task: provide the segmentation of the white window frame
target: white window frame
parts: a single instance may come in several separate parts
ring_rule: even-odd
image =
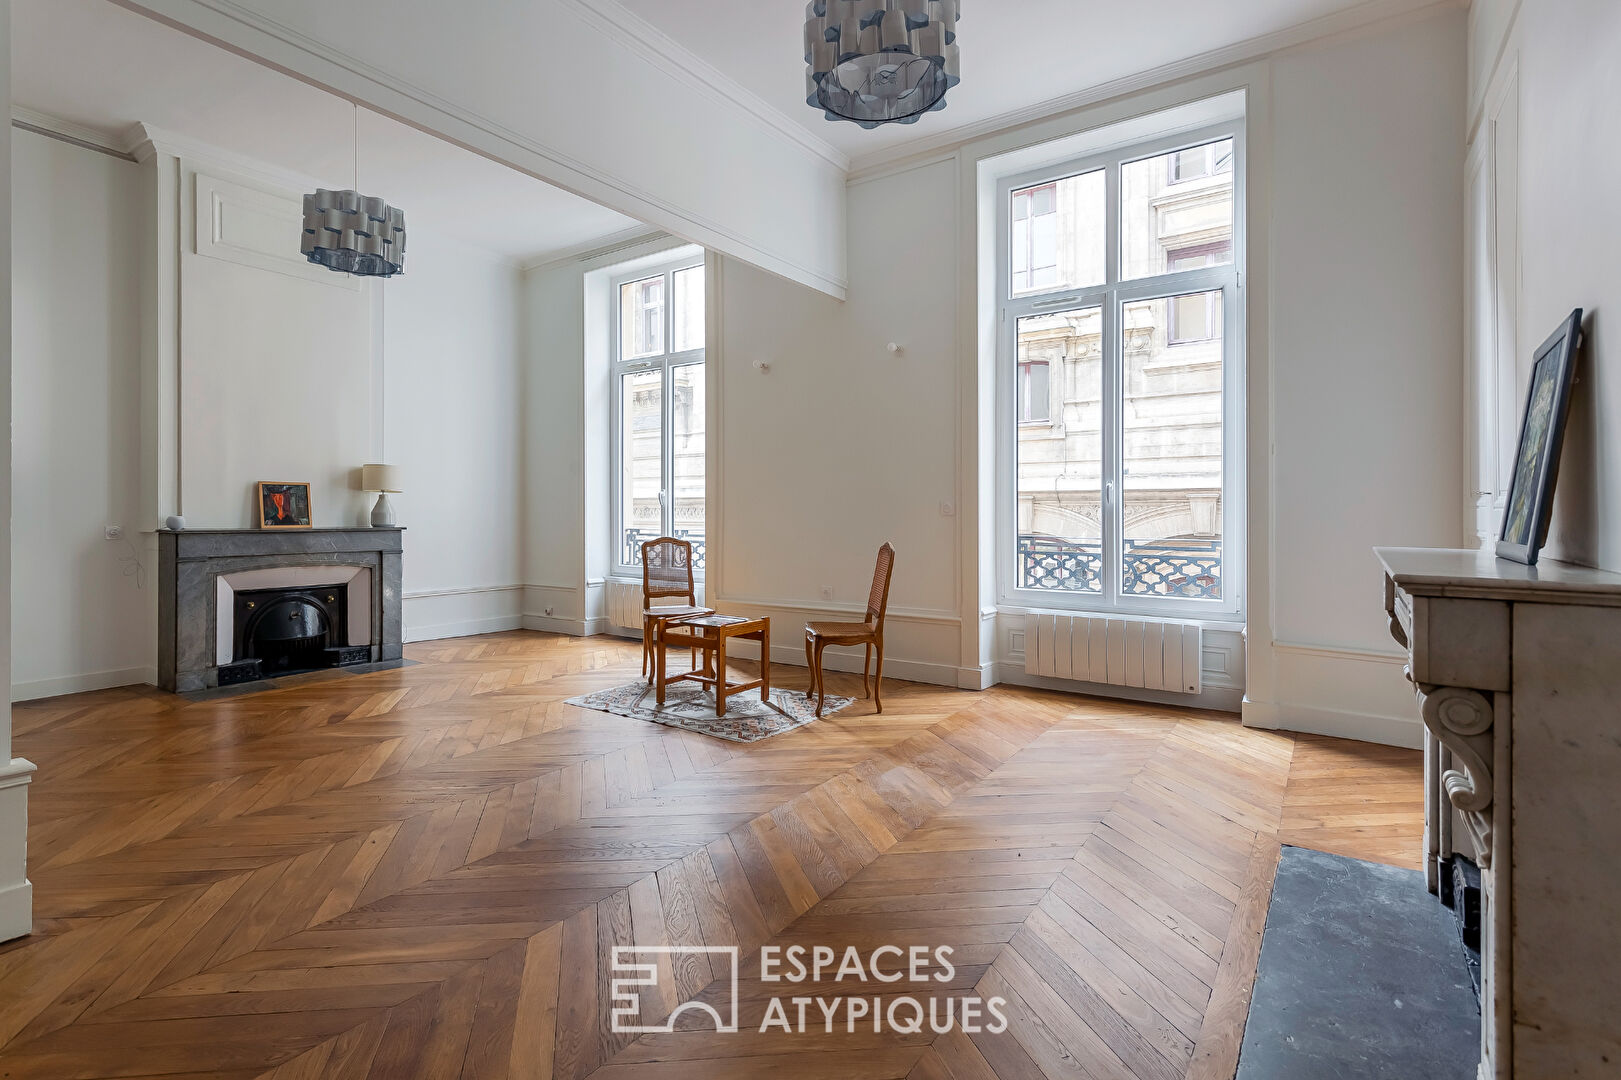
[[[998,312],[997,407],[998,445],[996,511],[999,606],[1019,610],[1076,610],[1217,622],[1242,622],[1245,613],[1246,527],[1245,351],[1246,161],[1244,122],[1237,120],[1176,135],[1132,143],[1034,171],[1000,178],[997,189],[996,304]],[[1223,594],[1220,600],[1129,595],[1123,592],[1123,361],[1122,311],[1128,303],[1220,290],[1223,304]],[[1017,329],[1020,318],[1090,307],[1102,309],[1103,489],[1102,493],[1104,570],[1102,591],[1095,594],[1019,587],[1018,555],[1018,370]],[[1229,138],[1233,140],[1233,260],[1230,264],[1121,281],[1124,236],[1120,201],[1122,165]],[[1100,170],[1106,170],[1106,284],[1095,287],[1012,294],[1011,201],[1014,191]]]
[[[610,280],[610,356],[611,400],[610,447],[612,565],[616,576],[641,578],[642,566],[625,561],[625,535],[623,477],[624,430],[624,375],[656,370],[662,372],[661,500],[661,534],[675,536],[673,485],[674,473],[674,378],[677,368],[707,363],[704,347],[676,352],[671,350],[676,342],[675,329],[676,307],[675,274],[695,268],[703,270],[706,263],[701,255],[617,276]],[[665,353],[628,360],[622,359],[622,286],[660,276],[664,278],[664,342]],[[702,581],[703,571],[695,569],[695,577]]]

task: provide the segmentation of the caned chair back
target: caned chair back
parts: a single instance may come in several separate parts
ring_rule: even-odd
[[[642,548],[642,563],[644,571],[644,608],[649,607],[654,599],[679,596],[687,598],[689,604],[696,606],[692,545],[687,541],[670,537],[663,537],[643,543]]]
[[[879,549],[873,582],[866,611],[866,623],[881,632],[885,619],[895,556],[895,549],[887,542]]]

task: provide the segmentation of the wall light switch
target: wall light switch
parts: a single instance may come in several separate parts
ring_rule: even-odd
[[[105,539],[111,541],[122,539],[124,534],[122,526],[116,525],[109,525],[105,527]]]
[[[949,517],[955,516],[956,512],[956,508],[954,503],[948,501],[940,503],[939,509],[942,516]]]

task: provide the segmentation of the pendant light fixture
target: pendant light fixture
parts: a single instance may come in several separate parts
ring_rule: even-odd
[[[355,108],[355,149],[354,190],[319,189],[303,198],[303,232],[301,251],[310,262],[356,276],[391,277],[404,272],[406,234],[404,213],[380,198],[363,196],[359,189],[359,106]]]
[[[925,112],[944,109],[946,92],[961,82],[956,27],[960,14],[960,0],[812,0],[807,6],[805,37],[808,105],[824,110],[827,119],[855,122],[869,129],[888,123],[915,123]]]

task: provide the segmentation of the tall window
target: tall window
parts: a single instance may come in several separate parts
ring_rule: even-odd
[[[618,280],[614,289],[614,524],[616,567],[630,572],[640,566],[642,542],[668,534],[694,543],[696,567],[702,571],[705,548],[706,437],[705,432],[705,305],[703,264],[684,263]]]
[[[1232,127],[1196,136],[1136,145],[1002,183],[1000,294],[1002,478],[999,482],[1002,600],[1010,604],[1218,618],[1241,615],[1242,376],[1239,265],[1243,244],[1238,194],[1242,181],[1241,135]]]

